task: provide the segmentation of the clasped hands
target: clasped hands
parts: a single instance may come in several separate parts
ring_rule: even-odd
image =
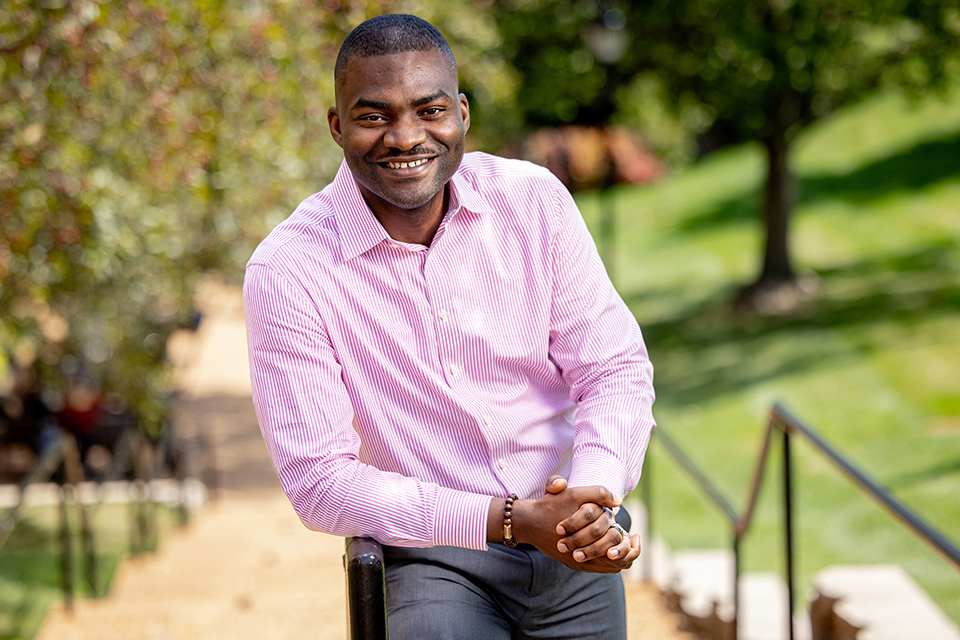
[[[545,554],[574,569],[588,572],[615,573],[629,568],[640,554],[640,534],[626,535],[616,528],[613,510],[620,506],[620,499],[601,486],[567,488],[567,481],[559,476],[551,476],[546,483],[545,492],[542,498],[516,501],[513,508],[514,538],[532,545]]]

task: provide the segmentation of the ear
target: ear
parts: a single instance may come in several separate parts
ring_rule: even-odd
[[[329,109],[327,114],[329,129],[334,140],[341,148],[343,147],[342,140],[342,133],[339,115],[336,107],[332,105]]]
[[[464,124],[464,133],[469,130],[470,121],[469,106],[467,98],[464,94],[460,93],[459,96],[460,106],[462,117]]]

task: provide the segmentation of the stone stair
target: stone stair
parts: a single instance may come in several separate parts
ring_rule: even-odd
[[[960,630],[943,612],[920,586],[899,565],[859,565],[855,566],[832,566],[818,573],[814,581],[815,592],[811,607],[811,616],[816,636],[822,638],[869,640],[898,640],[904,638],[916,638],[926,640],[960,640]]]
[[[800,640],[960,640],[960,630],[905,571],[897,565],[831,566],[817,574],[809,611],[797,606],[794,617],[794,639]],[[627,580],[652,582],[666,595],[670,608],[683,616],[687,630],[715,640],[733,639],[733,592],[734,558],[730,549],[690,549],[672,552],[661,537],[643,541],[643,557],[627,575]],[[740,605],[737,640],[784,640],[789,639],[786,584],[779,574],[770,572],[741,573],[739,589]],[[639,501],[631,500],[625,505],[634,519],[633,531],[645,532],[646,511]]]

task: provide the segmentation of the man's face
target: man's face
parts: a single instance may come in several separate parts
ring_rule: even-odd
[[[349,61],[336,89],[336,107],[329,110],[328,119],[333,138],[342,147],[346,161],[371,209],[379,216],[403,214],[407,209],[442,214],[444,187],[458,168],[463,156],[465,134],[469,126],[469,108],[465,97],[457,92],[457,77],[448,60],[437,50],[428,50],[367,57],[355,57]]]

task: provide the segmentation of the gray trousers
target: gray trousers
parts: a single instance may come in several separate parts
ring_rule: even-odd
[[[487,552],[450,547],[437,547],[426,549],[385,547],[388,630],[391,640],[490,640],[565,639],[626,640],[626,622],[623,582],[620,574],[593,574],[572,570],[526,544],[512,550],[502,544],[490,544]]]

